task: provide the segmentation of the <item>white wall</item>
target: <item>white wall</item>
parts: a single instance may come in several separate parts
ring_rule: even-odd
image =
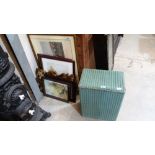
[[[37,64],[35,58],[33,54],[33,52],[29,42],[28,38],[26,34],[18,34],[18,36],[23,47],[28,60],[34,75],[36,78],[35,70],[36,72]]]

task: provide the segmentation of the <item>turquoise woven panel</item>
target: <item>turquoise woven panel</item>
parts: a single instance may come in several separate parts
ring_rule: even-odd
[[[102,70],[88,69],[84,69],[82,73],[82,74],[80,82],[79,87],[84,88],[96,89],[100,89],[103,90],[103,89],[112,91],[121,92],[123,93],[125,91],[124,84],[124,77],[123,72],[113,71]]]
[[[124,95],[125,91],[124,82],[124,77],[122,72],[110,71],[98,70],[88,69],[84,69],[81,78],[79,86],[80,88],[80,96],[81,108],[81,112],[83,116],[88,117],[99,119],[112,121],[116,120],[117,116],[119,112],[120,108]]]

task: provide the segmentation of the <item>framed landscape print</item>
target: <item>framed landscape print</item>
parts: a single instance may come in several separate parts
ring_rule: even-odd
[[[75,61],[75,71],[78,78],[78,73],[76,57],[76,50],[75,46],[74,35],[43,35],[29,34],[28,37],[34,53],[34,55],[38,63],[38,55],[36,54],[42,54],[46,55],[59,57],[71,59]]]
[[[45,78],[44,81],[44,94],[49,97],[63,101],[68,102],[69,100],[69,91],[68,84],[64,82],[60,81],[62,82],[56,80]]]
[[[42,69],[47,73],[50,72],[54,72],[58,75],[63,74],[74,75],[75,73],[75,62],[69,59],[64,58],[60,58],[46,55],[40,54],[38,54],[38,58],[40,59]]]

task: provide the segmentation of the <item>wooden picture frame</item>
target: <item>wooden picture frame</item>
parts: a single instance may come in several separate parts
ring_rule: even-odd
[[[75,61],[75,74],[77,78],[77,80],[79,79],[78,66],[77,62],[78,58],[77,59],[76,44],[76,35],[70,34],[71,35],[65,34],[28,34],[28,38],[33,51],[34,56],[39,66],[38,54],[42,54],[51,56],[64,58],[71,59],[74,61]],[[56,50],[59,54],[53,54],[54,52],[56,53]],[[55,46],[56,47],[51,47],[51,46]],[[63,51],[64,53],[61,52]]]
[[[55,80],[57,79],[47,78],[42,79],[45,81],[43,81],[44,91],[44,95],[48,97],[52,97],[51,98],[59,100],[65,102],[69,102],[69,83],[63,81]]]
[[[38,54],[38,57],[40,65],[39,67],[43,69],[45,72],[49,72],[51,68],[52,70],[53,68],[53,72],[54,70],[58,75],[62,74],[66,74],[71,75],[71,74],[75,75],[75,62],[72,60],[64,58],[51,56],[48,55]]]
[[[45,92],[44,90],[44,83],[43,79],[45,78],[46,79],[52,79],[60,82],[62,83],[66,82],[64,83],[68,84],[69,98],[68,100],[72,102],[76,102],[77,86],[76,79],[73,79],[73,81],[70,79],[68,79],[69,75],[64,79],[58,75],[56,76],[49,74],[49,72],[45,71],[45,69],[43,63],[43,59],[46,58],[44,59],[49,59],[49,61],[55,60],[59,62],[58,63],[60,66],[61,62],[71,63],[69,64],[72,65],[72,77],[76,78],[75,77],[75,62],[69,59],[57,57],[50,56],[46,55],[38,54],[39,64],[40,62],[40,68],[43,72],[44,75],[42,80],[41,78],[39,83],[39,80],[38,82],[42,91]],[[45,93],[43,94],[46,94],[47,97],[47,94]]]

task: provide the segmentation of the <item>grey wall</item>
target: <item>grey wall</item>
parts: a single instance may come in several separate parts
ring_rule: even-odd
[[[6,35],[10,43],[10,45],[11,45],[18,60],[24,73],[31,88],[35,97],[37,102],[41,102],[40,101],[43,97],[42,93],[41,93],[37,83],[35,79],[34,70],[32,70],[32,66],[31,66],[26,54],[28,52],[24,51],[27,49],[25,48],[23,48],[23,46],[18,35],[16,34],[8,34]]]

